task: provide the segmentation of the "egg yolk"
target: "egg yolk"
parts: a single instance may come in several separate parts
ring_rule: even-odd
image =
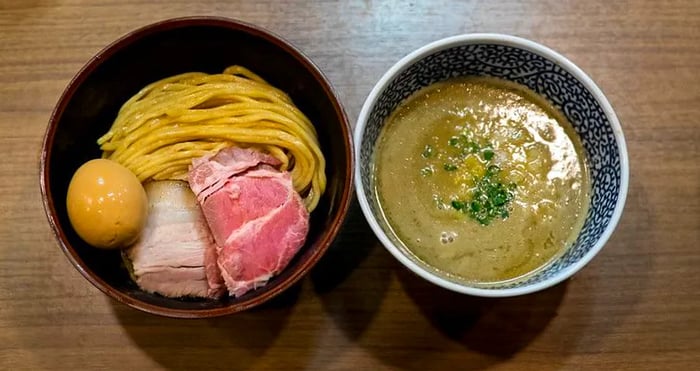
[[[98,248],[113,249],[129,246],[137,240],[146,222],[148,210],[147,196],[143,187],[135,175],[125,167],[113,161],[105,159],[95,159],[85,163],[76,171],[69,185],[66,202],[69,219],[74,229],[83,240],[89,244]]]

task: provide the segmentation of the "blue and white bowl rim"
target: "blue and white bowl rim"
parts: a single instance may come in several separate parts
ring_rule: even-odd
[[[620,123],[611,105],[601,90],[587,74],[567,58],[552,49],[533,41],[516,36],[492,33],[476,33],[452,36],[432,42],[410,53],[394,64],[377,82],[367,97],[360,112],[354,131],[355,155],[357,160],[355,164],[355,189],[362,212],[376,236],[389,252],[405,266],[418,275],[432,283],[455,292],[484,297],[506,297],[522,295],[542,290],[557,284],[570,277],[586,265],[604,246],[614,231],[622,214],[627,194],[629,178],[629,163],[626,144]],[[575,263],[568,266],[547,279],[525,286],[495,289],[474,287],[460,284],[443,278],[425,269],[409,258],[396,246],[392,243],[383,230],[372,212],[362,183],[360,157],[365,129],[370,115],[379,97],[395,77],[415,63],[432,54],[459,46],[475,44],[489,44],[509,46],[525,50],[550,60],[579,80],[598,102],[603,110],[611,126],[619,150],[621,175],[620,184],[620,192],[609,224],[593,247]]]

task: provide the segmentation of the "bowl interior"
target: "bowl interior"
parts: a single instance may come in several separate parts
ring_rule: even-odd
[[[205,18],[193,18],[165,22],[147,27],[126,36],[105,49],[87,64],[66,89],[51,119],[44,143],[42,184],[47,212],[65,251],[79,270],[100,289],[121,301],[149,312],[174,316],[213,316],[241,310],[268,299],[293,283],[319,258],[331,242],[346,212],[351,189],[352,150],[347,119],[330,86],[315,66],[298,51],[278,38],[252,26],[229,20]],[[235,64],[245,66],[288,94],[316,126],[322,150],[326,158],[327,189],[317,208],[312,214],[307,242],[288,267],[265,286],[236,299],[212,300],[184,300],[167,298],[143,292],[131,281],[121,263],[119,252],[98,250],[85,244],[72,229],[67,216],[65,198],[69,182],[75,170],[85,161],[101,156],[95,140],[109,129],[121,105],[130,97],[149,83],[168,76],[191,71],[219,73],[226,67]]]
[[[435,82],[458,76],[491,76],[519,83],[528,87],[546,98],[569,119],[582,141],[590,172],[592,189],[590,208],[581,232],[572,247],[563,255],[544,269],[522,280],[482,287],[485,289],[515,289],[540,283],[579,263],[585,256],[592,257],[600,247],[598,243],[610,227],[617,223],[613,216],[623,191],[623,157],[619,150],[625,146],[620,132],[616,135],[614,127],[619,125],[613,115],[614,124],[603,107],[609,106],[602,94],[592,92],[585,84],[594,84],[581,78],[582,72],[575,67],[567,68],[562,67],[563,60],[554,61],[529,48],[513,44],[512,42],[482,41],[431,49],[418,55],[417,60],[398,70],[377,93],[367,111],[365,125],[355,138],[360,138],[359,159],[361,188],[371,213],[381,229],[394,246],[402,246],[382,219],[372,184],[372,171],[373,151],[385,120],[401,101],[416,91]],[[403,254],[417,265],[425,267],[424,263],[416,261],[410,254]],[[458,285],[464,285],[463,282],[441,277]]]

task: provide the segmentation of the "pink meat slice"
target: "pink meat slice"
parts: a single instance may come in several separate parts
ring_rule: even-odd
[[[267,164],[272,166],[276,166],[280,165],[280,161],[272,156],[250,149],[232,147],[220,151],[216,154],[212,156],[206,156],[193,160],[191,170],[188,175],[189,183],[192,190],[197,197],[200,203],[210,195],[222,187],[225,181],[231,177],[247,170],[260,164]]]
[[[218,255],[216,244],[213,248],[209,248],[205,250],[204,259],[204,268],[207,281],[208,291],[208,296],[215,298],[221,296],[225,293],[226,289],[224,281],[217,263]]]
[[[206,266],[207,254],[216,254],[216,245],[200,207],[187,184],[179,181],[160,181],[148,183],[145,187],[149,202],[149,215],[144,229],[138,241],[124,252],[131,262],[132,271],[136,281],[141,289],[169,297],[187,296],[217,298],[226,292],[224,282],[219,272],[209,272]]]
[[[294,189],[289,173],[279,171],[268,165],[279,165],[275,158],[255,151],[233,148],[222,151],[214,157],[194,163],[189,178],[190,186],[196,195],[217,246],[215,256],[205,256],[205,264],[211,271],[217,268],[231,296],[240,296],[267,283],[269,279],[285,268],[304,243],[309,227],[309,215],[299,195]]]

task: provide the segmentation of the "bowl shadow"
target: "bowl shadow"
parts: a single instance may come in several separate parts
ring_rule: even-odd
[[[246,369],[254,366],[273,344],[284,327],[298,299],[301,289],[301,283],[297,283],[279,295],[264,304],[246,311],[227,316],[205,319],[176,319],[157,316],[132,309],[114,300],[110,300],[115,316],[129,337],[143,352],[160,365],[168,369]]]
[[[533,341],[548,325],[557,314],[558,308],[566,293],[568,281],[543,291],[521,296],[505,298],[487,298],[470,296],[443,289],[428,282],[405,269],[398,269],[396,274],[406,293],[431,325],[443,336],[469,349],[484,354],[497,361],[510,358]]]
[[[369,256],[376,246],[381,246],[364,218],[357,200],[353,197],[344,223],[334,242],[323,256],[310,272],[310,277],[315,291],[322,294],[330,292],[345,281]]]
[[[310,278],[313,289],[320,299],[325,311],[344,332],[349,339],[356,340],[365,332],[382,304],[391,280],[391,257],[386,253],[369,226],[363,215],[358,202],[354,199],[350,206],[343,228],[336,238],[335,242],[311,271]]]

